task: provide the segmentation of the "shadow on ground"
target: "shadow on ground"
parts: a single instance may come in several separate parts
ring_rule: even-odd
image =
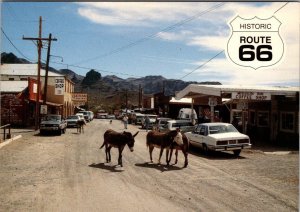
[[[175,171],[183,169],[183,168],[172,165],[165,165],[154,163],[148,162],[144,162],[146,163],[136,163],[135,166],[146,168],[149,168],[156,169],[162,172],[169,171]]]
[[[94,168],[102,169],[107,170],[113,172],[120,172],[124,171],[123,167],[118,166],[120,165],[116,165],[110,166],[112,165],[107,165],[104,163],[97,163],[99,164],[92,163],[94,164],[90,164],[89,167]]]

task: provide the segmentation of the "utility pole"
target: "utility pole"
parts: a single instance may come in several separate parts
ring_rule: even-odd
[[[48,42],[47,56],[46,65],[45,72],[46,70],[45,77],[44,93],[44,99],[43,103],[46,104],[47,98],[47,91],[48,79],[48,75],[49,65],[50,57],[51,41],[54,40],[52,41],[57,41],[57,39],[53,38],[55,39],[52,39],[52,34],[50,32]]]
[[[40,77],[41,61],[41,57],[42,41],[49,41],[49,39],[47,38],[42,38],[42,18],[40,15],[39,20],[39,34],[38,38],[33,38],[27,37],[27,38],[23,36],[23,40],[28,40],[37,41],[38,53],[38,64],[37,73],[38,71],[37,78],[37,89],[35,115],[35,130],[39,130],[38,129],[40,110],[40,103],[39,105],[40,97]]]

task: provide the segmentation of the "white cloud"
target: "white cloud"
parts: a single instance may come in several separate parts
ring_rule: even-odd
[[[193,20],[187,22],[169,31],[158,32],[157,37],[163,40],[182,42],[186,45],[196,47],[196,49],[217,52],[225,49],[231,32],[228,22],[237,15],[239,15],[244,18],[252,18],[256,16],[260,18],[269,18],[274,15],[282,22],[280,29],[280,33],[285,43],[285,55],[280,64],[275,67],[255,70],[248,68],[242,68],[225,59],[215,59],[210,62],[201,69],[190,75],[191,79],[195,80],[195,76],[199,76],[201,82],[206,79],[224,79],[222,83],[239,84],[258,84],[299,83],[299,7],[297,2],[291,2],[278,11],[286,2],[263,3],[255,2],[233,2],[226,3],[221,7]],[[124,2],[95,2],[91,3],[78,3],[79,7],[78,12],[81,16],[95,23],[118,26],[124,26],[128,25],[137,27],[154,26],[162,27],[178,23],[204,11],[211,7],[220,3],[186,2],[132,2],[128,3]],[[181,75],[183,75],[189,72],[186,68]],[[201,64],[206,61],[195,62]]]

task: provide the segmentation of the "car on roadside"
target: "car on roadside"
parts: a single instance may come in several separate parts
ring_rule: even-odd
[[[71,127],[69,128],[73,127],[77,127],[78,120],[82,119],[77,115],[71,115],[69,116],[68,116],[66,120],[67,122],[67,127]]]
[[[235,156],[239,156],[241,150],[251,148],[250,138],[246,135],[239,132],[232,124],[228,123],[214,122],[216,123],[204,123],[196,125],[193,131],[185,133],[191,145],[202,148],[206,152],[204,153],[209,153],[209,151],[233,151]]]
[[[47,132],[55,132],[61,135],[61,134],[66,132],[67,124],[66,120],[60,115],[51,114],[47,114],[42,120],[40,124],[40,134],[44,134]]]
[[[178,129],[180,129],[183,133],[193,131],[194,127],[194,126],[190,120],[168,120],[165,124],[159,127],[159,131],[162,132],[166,132]]]
[[[145,122],[147,115],[149,119],[149,129],[152,129],[155,125],[157,117],[157,115],[149,114],[145,114],[141,121],[142,130],[143,129],[147,128],[146,127],[146,122]]]

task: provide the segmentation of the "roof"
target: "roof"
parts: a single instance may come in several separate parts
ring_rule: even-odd
[[[0,91],[3,92],[20,92],[24,90],[24,89],[28,87],[28,81],[0,81]]]
[[[180,99],[186,97],[194,98],[204,96],[220,96],[225,93],[230,94],[228,93],[237,92],[268,92],[272,94],[270,95],[296,95],[297,92],[299,92],[299,87],[294,87],[272,86],[254,86],[232,85],[208,85],[190,84],[185,88],[177,93],[176,94],[175,99]]]
[[[37,64],[1,64],[0,74],[2,75],[19,76],[37,76]],[[48,71],[48,76],[51,77],[66,77],[62,74],[59,74],[54,72]],[[46,71],[43,69],[41,69],[40,74],[42,77],[45,76]]]
[[[179,100],[178,100],[173,97],[172,97],[169,103],[172,104],[191,104],[192,102],[192,98],[182,98]]]

